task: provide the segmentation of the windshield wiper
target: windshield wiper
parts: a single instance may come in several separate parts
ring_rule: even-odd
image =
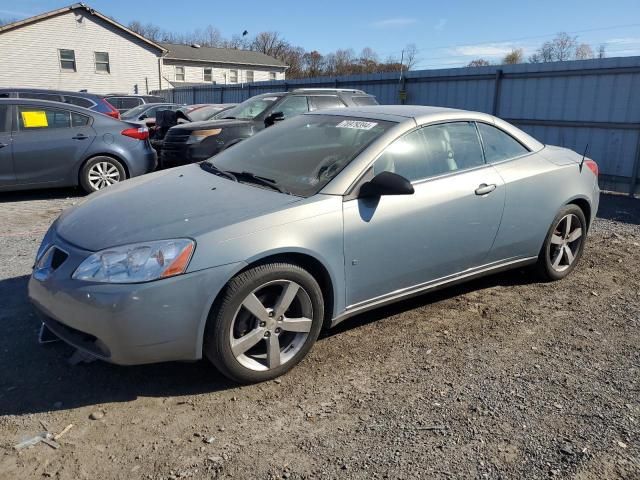
[[[257,175],[251,172],[244,171],[240,172],[226,172],[233,175],[239,179],[248,179],[258,184],[269,187],[281,193],[290,194],[290,193],[279,186],[275,180]]]
[[[228,178],[238,183],[238,180],[233,173],[228,171],[222,170],[217,167],[212,163],[207,161],[203,161],[205,162],[200,163],[201,168],[204,170],[214,174]]]

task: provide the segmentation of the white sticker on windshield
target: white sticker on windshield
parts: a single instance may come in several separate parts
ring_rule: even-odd
[[[267,101],[274,101],[278,99],[278,97],[263,97],[262,100]]]
[[[337,128],[347,128],[365,130],[369,130],[379,124],[373,122],[360,121],[352,120],[345,120],[336,125]]]

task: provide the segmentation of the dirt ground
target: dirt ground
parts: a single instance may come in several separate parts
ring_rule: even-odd
[[[34,254],[45,229],[61,209],[79,200],[72,191],[0,195],[0,479],[81,479],[344,478],[615,479],[640,479],[640,201],[605,194],[581,264],[571,276],[560,283],[538,283],[525,269],[498,275],[431,294],[353,318],[323,336],[307,359],[280,380],[241,388],[225,380],[206,362],[120,367],[98,362],[73,366],[67,362],[74,350],[61,343],[40,346],[37,342],[39,324],[26,298],[26,285]],[[45,430],[56,434],[72,423],[56,449],[42,443],[18,452],[12,446]]]

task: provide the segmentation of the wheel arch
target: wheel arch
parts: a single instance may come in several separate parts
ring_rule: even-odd
[[[593,219],[591,218],[592,212],[591,204],[587,198],[583,197],[576,197],[567,202],[566,205],[575,205],[582,210],[586,220],[587,226],[587,232],[590,227]]]

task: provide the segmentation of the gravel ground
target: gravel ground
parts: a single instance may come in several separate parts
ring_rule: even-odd
[[[307,359],[281,380],[241,388],[224,380],[206,361],[122,368],[99,362],[70,366],[71,348],[61,343],[41,346],[35,341],[39,326],[26,297],[26,283],[35,251],[47,226],[63,208],[79,200],[73,190],[0,196],[0,459],[0,478],[110,479],[227,478],[513,478],[640,479],[640,201],[605,194],[580,267],[565,281],[549,284],[538,283],[524,270],[497,275],[431,294],[353,318],[323,336]],[[58,450],[43,443],[17,453],[13,445],[46,429],[57,434],[70,424],[75,425],[58,440]]]

